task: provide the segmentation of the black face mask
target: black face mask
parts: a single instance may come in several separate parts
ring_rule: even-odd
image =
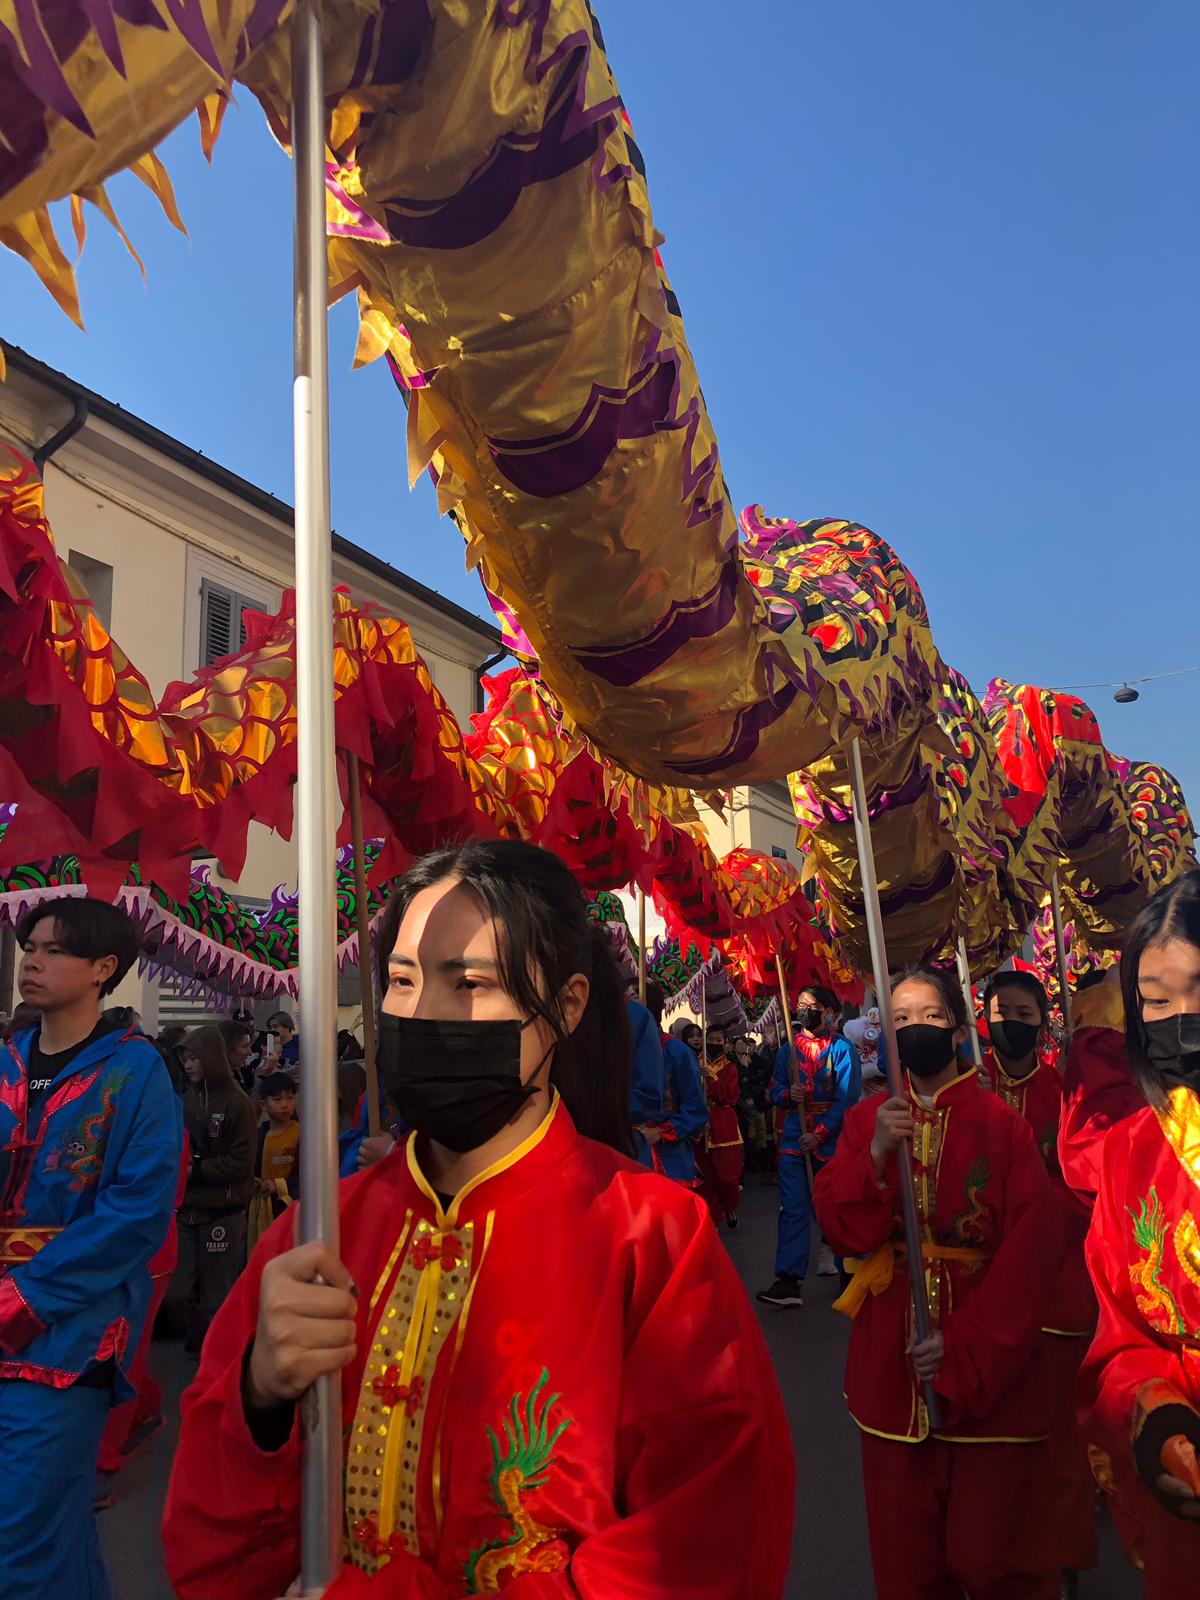
[[[1200,1014],[1186,1013],[1144,1023],[1147,1055],[1160,1069],[1169,1082],[1200,1090]]]
[[[518,1021],[457,1021],[429,1018],[404,1018],[384,1013],[379,1018],[378,1063],[383,1086],[407,1126],[442,1146],[460,1153],[479,1148],[511,1122],[536,1088],[522,1083],[520,1068],[523,1024]]]
[[[944,1071],[955,1060],[954,1029],[930,1024],[907,1024],[896,1029],[897,1047],[901,1064],[911,1076],[919,1078],[932,1078]]]
[[[801,1009],[798,1014],[799,1025],[804,1031],[815,1034],[823,1030],[824,1012],[820,1007],[810,1006]]]
[[[1012,1020],[989,1020],[987,1026],[991,1044],[999,1056],[1006,1060],[1021,1061],[1030,1055],[1035,1048],[1042,1025]]]

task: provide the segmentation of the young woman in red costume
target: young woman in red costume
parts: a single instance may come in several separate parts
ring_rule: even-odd
[[[1087,1242],[1087,1261],[1099,1303],[1098,1331],[1082,1370],[1083,1394],[1097,1475],[1118,1503],[1131,1553],[1144,1567],[1148,1600],[1195,1600],[1200,1569],[1200,1477],[1195,1454],[1200,1445],[1200,1067],[1200,872],[1191,872],[1157,894],[1138,917],[1125,942],[1121,965],[1128,1057],[1146,1105],[1110,1130],[1101,1147],[1097,1201]]]
[[[1063,1101],[1063,1077],[1042,1050],[1049,1010],[1045,989],[1035,974],[1020,969],[997,972],[984,991],[984,1011],[990,1043],[983,1070],[994,1091],[1026,1120],[1044,1159],[1062,1221],[1066,1246],[1043,1328],[1045,1350],[1053,1372],[1059,1411],[1050,1445],[1053,1513],[1043,1520],[1053,1563],[1062,1573],[1062,1594],[1068,1600],[1078,1593],[1078,1572],[1097,1566],[1099,1557],[1096,1527],[1097,1492],[1086,1443],[1075,1416],[1074,1393],[1077,1374],[1096,1326],[1096,1305],[1083,1254],[1091,1209],[1068,1189],[1059,1166],[1058,1143]]]
[[[196,1382],[184,1399],[182,1433],[164,1521],[168,1568],[180,1600],[276,1600],[299,1570],[300,1449],[296,1402],[319,1374],[341,1371],[345,1422],[345,1565],[329,1599],[436,1600],[502,1592],[513,1600],[779,1600],[790,1547],[794,1472],[779,1392],[750,1306],[698,1196],[627,1159],[629,1055],[619,981],[577,884],[557,858],[519,842],[462,845],[427,858],[406,875],[379,930],[385,990],[379,1053],[384,1086],[415,1133],[398,1151],[340,1187],[342,1259],[320,1245],[293,1248],[295,1205],[269,1231],[211,1329]]]
[[[982,1086],[974,1066],[964,1067],[957,1054],[968,1033],[962,989],[947,973],[913,968],[893,988],[897,1044],[909,1091],[901,1098],[871,1096],[848,1110],[836,1154],[815,1178],[816,1210],[823,1232],[836,1252],[854,1258],[854,1278],[837,1307],[853,1317],[845,1386],[850,1411],[861,1432],[866,1503],[878,1600],[1057,1600],[1060,1585],[1038,1523],[1045,1513],[1046,1448],[1055,1409],[1041,1333],[1061,1253],[1061,1225],[1043,1162],[1024,1118]],[[915,1339],[896,1150],[911,1142],[933,1331],[924,1342]],[[940,1406],[940,1426],[931,1430],[922,1384],[930,1383]]]

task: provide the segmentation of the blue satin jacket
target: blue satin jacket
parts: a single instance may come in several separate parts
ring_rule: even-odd
[[[846,1111],[860,1099],[862,1094],[861,1068],[858,1054],[851,1042],[840,1036],[833,1036],[821,1054],[810,1080],[812,1101],[824,1108],[809,1115],[810,1131],[818,1134],[820,1141],[814,1156],[823,1163],[834,1155]],[[789,1094],[792,1086],[791,1055],[785,1044],[777,1053],[769,1097],[774,1105],[787,1111],[779,1147],[780,1155],[796,1154],[800,1137],[800,1117]]]
[[[117,1365],[116,1400],[132,1395],[121,1368],[136,1349],[152,1292],[147,1265],[164,1242],[176,1201],[183,1136],[181,1105],[159,1051],[138,1031],[117,1026],[90,1043],[51,1083],[27,1129],[27,1065],[35,1032],[25,1032],[0,1050],[0,1379],[18,1378],[63,1388],[88,1368],[111,1357]]]
[[[630,1086],[629,1115],[633,1130],[635,1157],[643,1166],[653,1169],[654,1163],[650,1145],[637,1129],[639,1124],[658,1124],[663,1117],[663,1052],[659,1029],[650,1011],[638,1002],[630,1000],[626,1003],[633,1048],[632,1077]]]
[[[675,1141],[662,1140],[654,1147],[666,1176],[694,1187],[699,1179],[692,1139],[706,1127],[708,1119],[708,1105],[697,1055],[680,1038],[672,1037],[663,1046],[665,1121],[675,1131]]]
[[[360,1100],[355,1122],[350,1128],[340,1133],[338,1142],[339,1158],[339,1176],[343,1178],[355,1176],[359,1172],[358,1161],[359,1149],[369,1134],[368,1098],[365,1091]],[[380,1120],[382,1132],[387,1132],[397,1141],[403,1139],[409,1131],[392,1103],[381,1089]]]

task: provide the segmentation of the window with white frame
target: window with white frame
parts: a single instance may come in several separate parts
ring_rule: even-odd
[[[232,588],[205,577],[201,585],[200,645],[200,665],[207,667],[224,657],[235,654],[243,647],[246,637],[245,612],[264,609],[261,601],[247,596]]]

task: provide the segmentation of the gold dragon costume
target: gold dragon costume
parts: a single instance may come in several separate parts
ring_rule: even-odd
[[[569,739],[580,729],[616,768],[663,788],[701,789],[793,775],[802,835],[844,964],[868,969],[849,805],[846,746],[861,736],[885,914],[895,963],[948,952],[963,935],[975,970],[988,970],[1019,941],[1058,866],[1071,917],[1096,946],[1111,946],[1154,881],[1149,861],[1088,712],[1074,700],[1000,686],[984,707],[935,650],[920,589],[889,546],[867,528],[834,518],[799,522],[732,510],[711,425],[652,217],[644,159],[607,59],[598,20],[584,0],[330,0],[322,7],[327,103],[327,188],[331,295],[357,293],[361,315],[360,360],[386,358],[407,407],[410,472],[431,471],[514,648],[536,664]],[[251,89],[283,142],[290,138],[290,33],[284,0],[121,0],[92,6],[0,0],[0,240],[25,255],[68,309],[77,310],[73,275],[53,233],[47,203],[68,194],[110,212],[102,182],[128,164],[175,209],[153,146],[194,108],[209,146],[233,80]],[[1012,813],[1006,739],[1019,769],[1031,740],[1033,786]]]

